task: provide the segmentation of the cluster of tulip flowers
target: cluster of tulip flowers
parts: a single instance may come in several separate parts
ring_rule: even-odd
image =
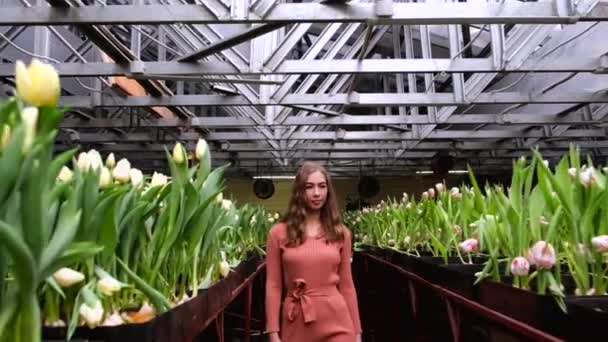
[[[562,298],[566,295],[562,283],[563,277],[571,277],[576,286],[575,295],[605,295],[607,290],[608,232],[608,208],[604,204],[608,199],[606,184],[607,168],[596,168],[590,159],[584,164],[577,148],[573,146],[552,169],[539,151],[533,149],[531,161],[523,157],[514,161],[511,183],[507,186],[486,184],[483,188],[478,184],[473,171],[469,170],[470,185],[449,188],[442,182],[422,193],[419,201],[405,193],[399,201],[390,199],[373,208],[347,214],[348,224],[354,227],[359,249],[364,245],[375,245],[414,255],[430,254],[436,256],[460,258],[463,263],[470,263],[474,255],[486,260],[483,271],[478,273],[478,281],[488,278],[497,281],[511,281],[514,286]]]
[[[41,340],[42,323],[48,326],[68,326],[68,340],[79,325],[85,324],[92,328],[102,325],[109,326],[146,321],[196,296],[198,292],[224,277],[253,251],[263,252],[259,246],[263,244],[269,224],[269,213],[258,207],[236,207],[232,201],[222,198],[225,166],[211,168],[211,153],[205,140],[200,139],[190,159],[181,143],[175,144],[171,152],[164,150],[171,175],[156,172],[149,178],[126,159],[117,160],[113,153],[103,158],[97,150],[78,153],[77,147],[55,155],[53,148],[64,110],[57,107],[60,90],[59,76],[52,66],[33,59],[29,67],[18,61],[15,75],[16,95],[0,103],[0,241],[0,341],[36,342]]]

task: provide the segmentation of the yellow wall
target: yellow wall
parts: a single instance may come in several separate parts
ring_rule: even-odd
[[[275,189],[275,193],[269,200],[262,200],[257,198],[253,192],[253,180],[244,178],[228,178],[226,181],[226,189],[224,192],[224,198],[234,198],[239,204],[250,203],[261,204],[270,210],[283,212],[287,206],[291,192],[292,180],[274,180]],[[415,194],[418,199],[421,193],[443,179],[432,176],[422,175],[417,176],[398,178],[380,178],[380,194],[368,201],[374,204],[389,196],[392,197],[401,198],[404,191],[410,194]],[[358,178],[349,179],[340,178],[333,180],[337,195],[340,207],[343,208],[345,204],[347,196],[357,198],[357,190]],[[448,187],[461,185],[462,177],[447,177],[446,180]]]

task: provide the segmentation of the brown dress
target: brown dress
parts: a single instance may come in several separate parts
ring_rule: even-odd
[[[280,332],[282,342],[354,342],[356,334],[361,333],[361,328],[356,295],[351,272],[351,262],[352,250],[350,233],[348,229],[343,242],[329,244],[324,237],[306,239],[304,243],[297,247],[286,247],[286,225],[282,223],[272,227],[267,239],[267,259],[266,306],[267,332]],[[287,294],[281,309],[281,297],[284,284]]]

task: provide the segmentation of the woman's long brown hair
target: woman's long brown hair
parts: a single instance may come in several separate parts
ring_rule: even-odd
[[[326,201],[320,212],[320,218],[325,237],[329,242],[343,241],[344,237],[344,231],[339,210],[337,205],[335,191],[329,174],[325,168],[319,164],[314,162],[305,162],[300,168],[297,174],[293,185],[291,198],[289,204],[288,211],[284,219],[287,226],[287,247],[293,247],[298,246],[304,242],[305,238],[305,228],[304,226],[307,214],[306,195],[306,184],[309,176],[313,173],[318,171],[324,175],[327,185],[327,196]]]

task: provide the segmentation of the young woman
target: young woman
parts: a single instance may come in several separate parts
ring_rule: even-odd
[[[352,280],[351,267],[352,248],[350,231],[342,223],[330,177],[326,170],[318,164],[307,162],[300,169],[296,176],[287,215],[282,222],[272,227],[268,235],[267,249],[266,309],[267,331],[271,342],[361,342],[361,330],[356,291]],[[281,302],[283,289],[287,294],[281,309]]]

